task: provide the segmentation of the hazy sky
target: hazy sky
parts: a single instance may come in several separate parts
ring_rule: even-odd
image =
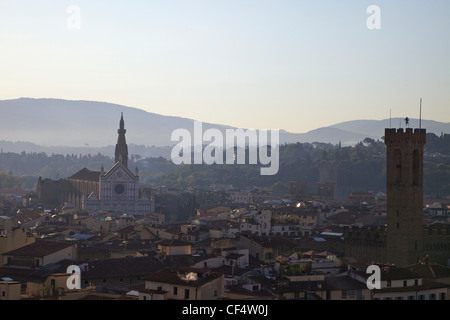
[[[22,97],[104,101],[139,108],[156,113],[248,128],[285,129],[292,132],[303,132],[344,121],[358,119],[387,119],[391,108],[393,117],[419,117],[419,99],[424,98],[423,118],[450,122],[450,0],[392,0],[386,1],[338,0],[133,0],[129,1],[107,0],[39,0],[0,0],[0,100]],[[371,4],[381,8],[381,29],[370,30],[366,23],[371,15],[366,10]],[[72,4],[80,9],[80,15],[67,10]]]

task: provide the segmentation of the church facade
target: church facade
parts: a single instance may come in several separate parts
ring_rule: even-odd
[[[130,215],[140,215],[154,212],[154,203],[151,198],[141,193],[141,188],[137,167],[134,172],[128,169],[128,148],[125,135],[126,133],[124,121],[122,113],[118,131],[118,138],[115,150],[115,165],[107,171],[102,167],[100,171],[94,171],[84,168],[67,179],[56,181],[48,179],[43,180],[39,178],[37,189],[37,193],[42,203],[53,203],[57,204],[70,203],[83,210],[97,211],[104,210],[112,210],[116,212],[123,212]]]

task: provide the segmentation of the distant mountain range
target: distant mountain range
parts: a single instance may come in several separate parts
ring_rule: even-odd
[[[27,152],[37,152],[72,153],[100,153],[108,154],[112,153],[112,147],[116,142],[120,116],[123,111],[127,133],[127,142],[142,153],[146,150],[153,155],[162,150],[167,153],[167,146],[175,144],[170,139],[173,131],[181,127],[192,131],[194,120],[179,117],[165,116],[130,107],[110,103],[86,101],[74,101],[55,99],[38,99],[23,98],[19,99],[0,101],[0,146],[4,152],[19,152],[15,148],[21,148]],[[359,120],[340,123],[327,127],[320,128],[304,133],[293,133],[280,130],[280,143],[312,143],[316,142],[347,145],[353,145],[368,137],[376,140],[381,138],[384,134],[384,130],[391,122],[393,127],[404,126],[403,119],[395,118],[383,120]],[[422,127],[438,135],[442,133],[450,133],[450,123],[445,123],[427,120],[422,120]],[[203,123],[203,130],[210,128],[216,128],[222,131],[231,127],[219,124]],[[411,127],[418,127],[418,119],[411,119]]]

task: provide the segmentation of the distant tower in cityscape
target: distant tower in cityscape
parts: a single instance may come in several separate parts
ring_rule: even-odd
[[[115,149],[115,163],[119,162],[121,161],[124,166],[128,168],[128,147],[126,141],[125,135],[126,131],[124,123],[123,114],[122,112],[118,132],[118,138],[117,143]]]
[[[386,178],[387,188],[387,262],[400,266],[412,265],[424,256],[423,195],[423,148],[426,142],[426,129],[405,129],[385,129],[385,135],[387,170]]]

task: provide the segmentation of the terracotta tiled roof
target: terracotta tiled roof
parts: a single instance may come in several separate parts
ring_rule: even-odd
[[[440,278],[445,278],[450,277],[450,268],[448,267],[436,264],[416,264],[408,267],[409,270],[416,273],[425,278],[433,279]]]
[[[421,285],[416,286],[398,287],[394,287],[378,289],[373,289],[374,293],[385,293],[404,292],[414,292],[427,290],[438,289],[446,288],[450,288],[450,284],[443,283],[432,281],[423,280]]]
[[[281,294],[297,292],[301,292],[322,291],[321,286],[322,282],[320,281],[300,281],[298,282],[290,282],[286,285],[279,286],[275,286],[272,288],[273,292],[277,294]]]
[[[418,279],[423,278],[421,275],[408,269],[409,268],[399,267],[388,267],[386,268],[382,268],[381,271],[381,280],[384,281],[403,280],[414,279]],[[369,277],[365,270],[357,270],[352,272],[362,277],[367,278]]]
[[[118,233],[123,234],[128,234],[134,232],[134,226],[127,226],[117,231]]]
[[[303,254],[304,256],[320,258],[325,258],[329,255],[331,255],[333,254],[328,251],[325,251],[321,252],[313,250],[309,250],[311,251],[303,252]]]
[[[106,278],[113,277],[136,276],[145,276],[150,274],[161,268],[161,264],[154,257],[141,257],[139,258],[125,258],[102,260],[94,261],[88,263],[88,270],[82,271],[82,277],[85,279]]]
[[[162,240],[157,243],[158,245],[167,246],[186,246],[191,245],[191,243],[176,239],[171,239],[173,240]]]
[[[199,254],[197,255],[173,255],[165,256],[164,259],[164,264],[165,266],[174,268],[194,265],[197,263],[207,260],[209,258],[213,258],[217,256],[213,255],[203,254]]]
[[[130,240],[125,243],[123,239],[116,239],[109,241],[92,245],[92,251],[95,251],[97,249],[100,251],[117,252],[126,250],[129,251],[134,250],[138,251],[145,250],[156,250],[156,248],[146,241],[136,241]],[[83,250],[80,246],[80,250],[82,249],[84,252],[84,247]]]
[[[363,289],[367,289],[367,287],[365,283],[358,281],[347,275],[343,275],[345,276],[326,277],[324,281],[323,286],[324,290],[350,290]]]
[[[266,236],[262,236],[260,237],[256,237],[250,238],[257,243],[258,243],[263,247],[267,248],[274,247],[294,247],[295,243],[292,241],[286,238],[278,236],[272,236],[268,237]]]
[[[84,168],[70,177],[69,176],[69,180],[81,180],[88,181],[97,182],[99,181],[100,173],[99,171],[92,171],[86,168]]]
[[[0,267],[0,277],[10,277],[14,279],[15,280],[34,279],[43,279],[49,275],[50,271],[42,269],[32,269],[24,268],[4,267]]]
[[[53,253],[57,252],[66,248],[75,245],[71,243],[59,241],[36,241],[36,242],[26,246],[4,253],[3,255],[13,256],[17,256],[26,257],[24,256],[33,257],[43,257]]]
[[[194,287],[199,287],[203,285],[219,278],[223,276],[223,274],[216,272],[209,272],[207,276],[204,274],[196,280],[184,280],[179,276],[177,271],[172,268],[165,268],[152,274],[145,278],[146,281],[151,281],[160,283],[164,283],[175,284]],[[203,270],[199,269],[197,270],[201,274]]]
[[[388,268],[384,270],[382,270],[381,275],[381,280],[400,280],[413,279],[417,279],[421,277],[420,275],[405,268],[401,268],[391,267],[393,268]]]
[[[176,270],[183,272],[189,272],[198,273],[196,274],[202,275],[207,274],[211,272],[211,269],[202,269],[190,267],[180,267]]]

